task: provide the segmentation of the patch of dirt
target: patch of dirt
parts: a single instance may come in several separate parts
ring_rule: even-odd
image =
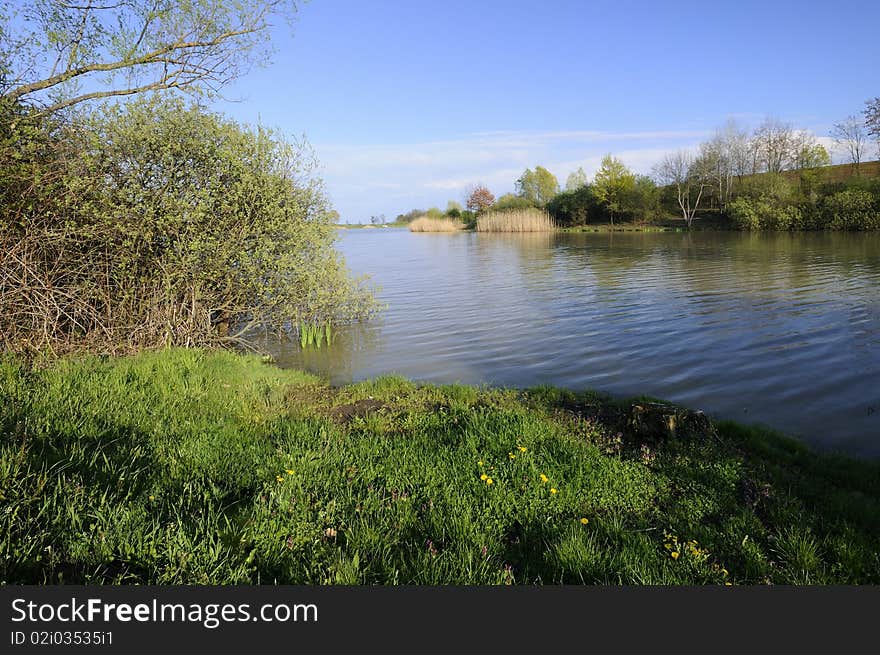
[[[353,403],[336,406],[329,409],[326,413],[327,416],[338,423],[347,424],[356,418],[362,418],[370,414],[391,408],[389,406],[379,401],[372,399],[363,399]]]
[[[580,419],[589,421],[604,427],[612,437],[618,448],[624,443],[630,447],[639,448],[644,445],[657,446],[671,439],[690,440],[700,440],[710,438],[717,438],[717,431],[709,418],[702,411],[694,411],[663,403],[651,402],[634,402],[622,405],[617,403],[597,401],[582,402],[564,400],[556,406]]]

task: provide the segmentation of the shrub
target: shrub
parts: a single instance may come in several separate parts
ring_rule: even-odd
[[[4,318],[1,342],[7,350],[44,349],[58,351],[87,348],[116,352],[145,347],[237,344],[256,327],[283,334],[302,321],[322,324],[352,320],[371,312],[372,298],[348,276],[343,261],[333,247],[335,235],[330,208],[307,145],[288,143],[268,129],[250,129],[177,99],[156,96],[123,106],[109,106],[88,123],[33,128],[31,136],[5,122],[2,130],[32,144],[30,165],[19,170],[21,198],[0,208],[0,313]],[[6,141],[0,154],[4,176],[14,169],[22,148]]]
[[[530,199],[525,197],[507,193],[498,198],[492,208],[493,211],[526,210],[537,208],[537,205]]]
[[[824,199],[823,206],[823,218],[826,226],[837,230],[867,230],[880,228],[880,203],[876,196],[865,190],[855,188],[845,190],[834,194]]]
[[[597,219],[603,212],[590,186],[582,186],[572,191],[566,191],[558,194],[547,204],[547,209],[557,225],[564,227],[583,225],[587,224],[591,219]]]
[[[809,215],[804,209],[796,205],[778,205],[766,198],[750,198],[742,196],[729,203],[727,208],[728,214],[737,227],[744,230],[775,230],[780,231],[806,229],[809,225]]]

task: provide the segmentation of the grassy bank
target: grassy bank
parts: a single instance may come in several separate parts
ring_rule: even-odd
[[[623,583],[642,584],[879,583],[880,575],[880,464],[817,455],[775,434],[729,423],[662,437],[636,427],[628,404],[546,387],[524,391],[417,385],[397,377],[332,389],[310,375],[275,368],[254,357],[174,350],[128,358],[67,360],[37,371],[7,360],[0,365],[0,576],[2,583],[273,583],[488,584]]]

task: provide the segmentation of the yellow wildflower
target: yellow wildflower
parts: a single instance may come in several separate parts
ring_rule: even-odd
[[[493,479],[491,478],[487,478],[485,482],[486,482],[487,485],[492,485],[493,483]]]
[[[590,522],[589,521],[587,518],[583,517],[580,519],[580,523],[584,525],[586,525]]]
[[[551,494],[556,494],[558,490],[555,488],[551,488],[550,491]]]
[[[483,465],[484,467],[484,462],[481,460],[479,460],[478,463],[478,465],[482,467]]]
[[[675,551],[671,552],[671,557],[675,560],[677,560],[679,558],[680,554],[678,551]]]
[[[156,498],[152,495],[150,495],[149,498],[150,501],[152,501]]]
[[[291,476],[294,475],[295,471],[291,469],[286,469],[286,473]]]
[[[284,478],[283,477],[279,475],[280,476],[276,476],[276,480],[279,482],[283,482]]]
[[[518,446],[518,450],[521,452],[526,452],[527,450],[527,448],[523,446]]]
[[[486,481],[488,478],[489,477],[485,474],[481,474],[480,478],[482,481]]]
[[[511,459],[512,460],[516,458],[516,455],[515,455],[511,452],[508,453],[509,459]]]
[[[543,484],[544,483],[548,482],[549,479],[544,473],[540,474],[540,478]]]

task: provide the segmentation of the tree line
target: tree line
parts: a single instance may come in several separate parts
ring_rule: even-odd
[[[701,216],[715,216],[722,220],[714,224],[740,229],[872,229],[880,227],[880,184],[875,173],[863,176],[865,159],[873,142],[880,153],[880,97],[867,102],[863,117],[850,116],[835,124],[830,134],[847,157],[853,174],[842,180],[829,175],[831,155],[814,134],[770,117],[750,131],[730,119],[695,150],[683,149],[665,154],[648,175],[637,174],[611,153],[605,156],[591,180],[581,167],[567,176],[564,190],[555,175],[542,166],[526,169],[515,183],[515,191],[496,198],[483,183],[470,188],[466,193],[467,219],[480,212],[535,208],[547,209],[558,225],[566,227],[593,223],[650,222],[676,214],[688,228]]]

